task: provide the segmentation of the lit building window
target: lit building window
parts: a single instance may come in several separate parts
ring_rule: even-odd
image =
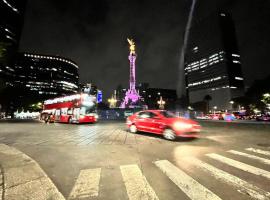
[[[208,79],[201,81],[195,82],[188,84],[189,87],[192,86],[190,87],[200,85],[212,82],[222,79],[222,77],[218,76],[220,77],[216,77],[214,78]]]
[[[236,54],[232,54],[233,57],[240,57],[240,55]]]
[[[233,64],[234,63],[240,64],[240,61],[236,60],[233,60]]]
[[[243,80],[243,78],[241,77],[235,77],[236,80]]]
[[[18,13],[19,13],[18,9],[11,5],[7,0],[3,0],[4,3],[14,11]]]
[[[197,53],[198,51],[198,47],[197,46],[192,49],[194,53]]]

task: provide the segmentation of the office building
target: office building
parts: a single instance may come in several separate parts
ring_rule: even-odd
[[[40,99],[44,99],[58,96],[62,96],[78,92],[79,88],[78,83],[79,79],[78,70],[78,65],[74,62],[69,59],[58,56],[43,55],[39,54],[25,53],[18,53],[16,61],[14,65],[15,75],[16,73],[15,79],[8,83],[11,87],[24,89],[32,94],[36,97]]]
[[[232,110],[232,99],[244,95],[244,80],[241,68],[241,59],[237,43],[235,29],[233,21],[230,15],[224,12],[211,14],[205,19],[194,22],[190,30],[189,42],[185,56],[185,74],[187,94],[189,99],[190,104],[196,104],[204,101],[206,95],[211,96],[212,101],[209,101],[209,107],[210,109],[214,107],[219,110]]]

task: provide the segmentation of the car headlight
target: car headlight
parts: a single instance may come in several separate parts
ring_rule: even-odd
[[[192,128],[192,125],[187,123],[181,122],[177,122],[175,123],[174,123],[173,127],[177,130],[185,129]]]

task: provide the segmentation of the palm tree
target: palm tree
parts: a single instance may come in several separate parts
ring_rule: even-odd
[[[207,103],[207,105],[206,112],[209,113],[209,103],[212,99],[213,98],[209,95],[206,95],[203,100]]]

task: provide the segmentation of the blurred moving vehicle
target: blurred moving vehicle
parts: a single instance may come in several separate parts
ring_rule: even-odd
[[[40,119],[45,121],[46,122],[50,122],[75,123],[93,123],[97,122],[98,118],[98,116],[96,112],[96,97],[91,95],[85,94],[73,94],[75,95],[71,95],[57,98],[51,99],[44,101],[43,109],[41,113]]]
[[[215,120],[220,120],[231,121],[236,120],[236,118],[234,114],[230,113],[216,113],[214,114],[210,114],[209,117],[210,119]]]
[[[221,118],[220,119],[220,114],[216,113],[217,114],[209,114],[209,119],[214,120],[220,120]]]
[[[172,113],[168,111],[162,110],[146,110],[135,113],[127,118],[126,123],[128,128],[131,133],[136,133],[137,131],[148,132],[163,135],[164,138],[168,140],[174,140],[178,137],[187,137],[194,138],[198,137],[201,130],[201,126],[196,122],[192,120],[183,118],[177,117]]]
[[[265,115],[257,116],[256,119],[258,121],[265,121],[270,122],[270,115],[266,114]]]
[[[220,120],[231,121],[236,120],[236,118],[234,114],[230,113],[224,113],[220,115]]]
[[[208,120],[211,119],[210,116],[206,115],[199,115],[201,116],[196,116],[196,119],[204,120]]]

